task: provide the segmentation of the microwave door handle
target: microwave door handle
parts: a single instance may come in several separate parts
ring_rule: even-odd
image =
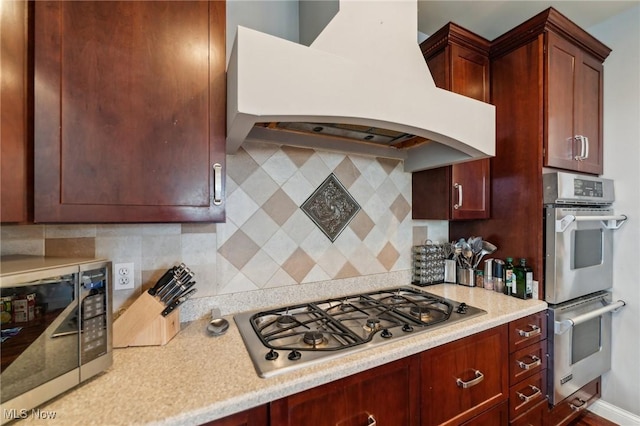
[[[585,216],[567,215],[556,221],[556,232],[562,233],[568,228],[571,223],[583,221],[601,221],[606,229],[613,229],[611,230],[619,229],[627,219],[627,215],[616,215],[594,216]]]
[[[609,312],[616,312],[626,305],[625,301],[619,300],[618,301],[607,305],[603,307],[582,315],[554,322],[554,333],[559,335],[564,333],[573,327]]]

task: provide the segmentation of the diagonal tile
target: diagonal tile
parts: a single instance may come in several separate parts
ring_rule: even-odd
[[[227,197],[226,207],[227,211],[227,220],[232,222],[238,226],[242,226],[246,220],[254,214],[259,208],[259,207],[254,201],[242,188],[239,188]]]
[[[247,178],[241,186],[241,187],[246,193],[256,204],[260,206],[279,189],[279,187],[262,168],[259,168]]]
[[[261,250],[249,260],[241,272],[255,284],[260,288],[264,287],[272,276],[279,268],[279,267],[268,254]]]
[[[246,141],[241,145],[248,154],[257,164],[261,166],[272,156],[280,150],[279,146],[274,144],[268,143]]]
[[[341,270],[347,262],[347,258],[332,244],[317,260],[318,265],[325,271],[330,278],[334,278]]]
[[[354,218],[349,225],[349,226],[358,237],[360,240],[364,240],[372,229],[374,228],[375,224],[368,215],[365,211],[360,211]]]
[[[361,176],[361,173],[349,157],[345,157],[340,163],[333,171],[336,176],[342,183],[346,188],[350,188],[353,183]]]
[[[263,205],[262,208],[277,224],[281,226],[297,211],[298,207],[282,189],[278,189]]]
[[[293,162],[298,168],[302,167],[309,159],[316,152],[312,149],[290,146],[283,146],[281,149]]]
[[[266,160],[262,166],[264,169],[278,185],[282,185],[286,182],[296,173],[298,169],[291,159],[283,152],[279,150]]]
[[[399,252],[389,241],[378,255],[377,258],[380,262],[386,269],[388,272],[392,269],[399,257]]]
[[[217,251],[236,268],[241,270],[247,263],[261,248],[249,238],[242,230],[237,230]]]
[[[378,157],[376,159],[383,169],[388,175],[392,173],[402,162],[400,160]]]
[[[390,209],[399,222],[402,222],[407,216],[411,210],[411,206],[404,197],[403,195],[399,194],[393,202],[390,207]]]
[[[227,156],[227,164],[226,171],[227,175],[233,179],[238,185],[242,185],[249,176],[259,168],[258,163],[241,147],[236,154]]]
[[[282,264],[282,269],[290,275],[298,283],[302,282],[305,277],[309,272],[315,266],[315,262],[313,260],[305,251],[299,248]]]
[[[335,279],[347,278],[359,276],[361,275],[359,271],[349,262],[347,262],[336,275],[334,278]]]
[[[267,253],[281,266],[295,251],[298,247],[297,243],[285,232],[280,228],[264,245],[262,248]]]
[[[327,176],[331,173],[331,169],[328,168],[319,155],[313,155],[299,170],[309,182],[311,186],[315,188],[321,184]]]
[[[267,213],[264,210],[260,209],[243,224],[241,228],[249,238],[251,238],[257,245],[262,247],[268,240],[274,234],[278,231],[279,227]]]

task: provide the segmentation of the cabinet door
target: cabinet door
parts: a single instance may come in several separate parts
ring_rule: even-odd
[[[27,83],[30,72],[28,65],[28,13],[29,3],[25,0],[3,2],[0,8],[0,28],[1,56],[0,83],[1,87],[0,106],[2,113],[0,117],[0,222],[26,222],[30,215],[31,179],[28,159],[30,154],[29,143],[28,85]]]
[[[140,1],[104,2],[82,1],[40,2],[35,3],[35,153],[35,221],[40,222],[139,222],[224,221],[223,204],[225,152],[225,2],[211,1],[152,2]]]
[[[413,425],[418,423],[419,365],[419,357],[413,356],[376,368],[272,402],[270,409],[270,425],[275,426],[297,426],[301,425],[328,426],[358,426],[370,424],[393,425]]]
[[[574,171],[597,174],[602,174],[602,75],[603,67],[602,63],[584,52],[578,47],[553,33],[547,33],[547,74],[546,95],[547,99],[545,148],[546,152],[545,165]]]
[[[473,418],[479,414],[507,400],[509,391],[508,374],[508,358],[507,325],[503,325],[430,350],[421,355],[422,405],[421,417],[423,426],[445,424],[460,424]]]
[[[490,213],[490,159],[482,159],[431,170],[414,173],[412,181],[413,189],[413,219],[437,219],[448,220],[481,219],[488,218]],[[489,56],[456,44],[451,44],[437,54],[427,58],[427,62],[436,86],[485,102],[489,102]],[[452,26],[449,31],[461,31],[468,37],[473,37],[470,33]]]

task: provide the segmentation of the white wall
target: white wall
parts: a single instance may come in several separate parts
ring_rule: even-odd
[[[603,377],[603,391],[602,400],[636,415],[640,416],[640,266],[638,260],[640,253],[640,5],[626,12],[588,29],[590,33],[611,48],[612,52],[605,62],[604,87],[604,177],[615,179],[616,199],[615,208],[617,212],[628,215],[629,219],[625,225],[615,233],[614,286],[614,299],[624,299],[628,305],[613,318],[613,343],[612,370]]]

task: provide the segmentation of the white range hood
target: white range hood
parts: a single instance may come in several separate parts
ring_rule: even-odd
[[[417,5],[415,0],[378,1],[374,0],[341,0],[339,11],[309,47],[239,26],[227,70],[227,152],[234,155],[245,140],[267,142],[391,158],[402,159],[407,173],[495,155],[495,108],[491,105],[444,90],[436,88],[417,42]],[[355,125],[356,131],[339,137],[324,134],[324,129],[337,124],[340,128]],[[353,139],[368,127],[374,128],[372,134]],[[307,126],[311,132],[302,131]]]

